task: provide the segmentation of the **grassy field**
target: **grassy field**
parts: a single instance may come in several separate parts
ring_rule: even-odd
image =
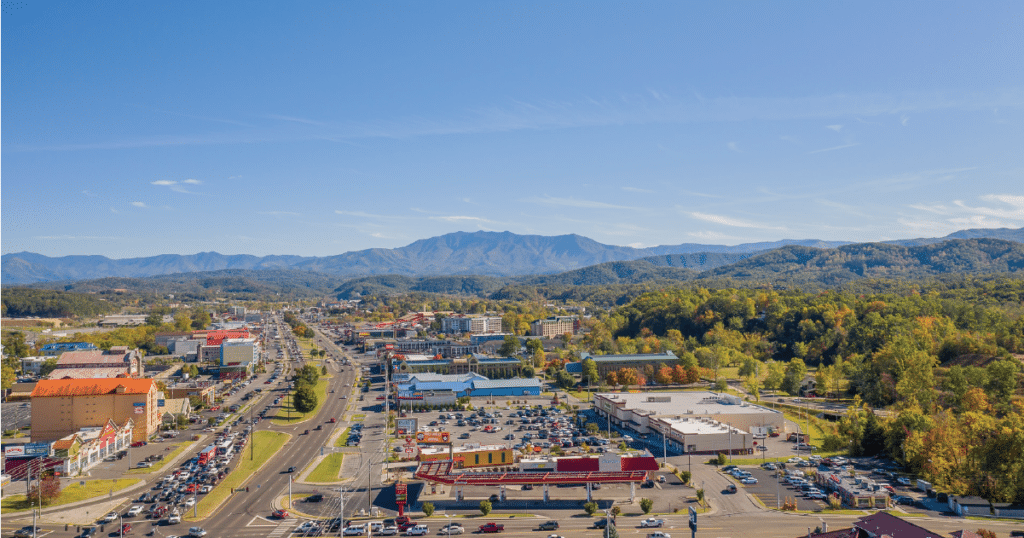
[[[209,516],[231,493],[232,488],[238,488],[257,470],[285,444],[290,436],[284,433],[262,430],[254,432],[252,441],[254,453],[254,459],[250,460],[247,454],[241,456],[231,473],[200,500],[197,507],[198,511],[198,519],[203,519]],[[186,514],[186,520],[193,521],[191,509]]]
[[[326,456],[314,470],[308,474],[305,481],[317,483],[329,483],[338,481],[344,455],[343,453],[333,453]]]
[[[116,480],[86,480],[84,487],[77,483],[67,486],[55,500],[43,508],[63,505],[94,498],[109,494],[112,489],[114,493],[132,486],[141,481],[141,479],[120,479]],[[0,505],[0,513],[5,513],[26,510],[30,508],[24,495],[12,495],[3,499]]]
[[[134,468],[128,471],[127,474],[146,474],[160,472],[184,450],[192,443],[190,441],[176,444],[174,449],[165,454],[164,459],[156,463],[153,467],[147,468]]]
[[[273,420],[274,424],[281,425],[288,425],[298,423],[314,416],[320,411],[327,398],[327,388],[330,376],[321,376],[314,388],[318,402],[316,408],[308,413],[299,413],[293,406],[292,400],[290,396],[283,400],[282,404]],[[294,390],[290,394],[294,395]]]

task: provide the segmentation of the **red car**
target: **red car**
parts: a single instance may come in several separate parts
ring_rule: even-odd
[[[121,528],[121,533],[126,534],[130,532],[132,528],[130,523],[124,523]]]
[[[286,519],[290,516],[288,512],[284,510],[278,509],[279,510],[274,510],[271,515],[273,517],[279,519]]]
[[[133,448],[137,448],[142,447],[147,445],[147,441],[139,441],[132,443],[130,446]]]
[[[329,422],[332,423],[336,423],[336,418],[334,418],[332,417]]]
[[[479,527],[479,531],[482,533],[492,533],[503,532],[504,528],[503,524],[497,524],[493,522],[490,522],[486,524]]]

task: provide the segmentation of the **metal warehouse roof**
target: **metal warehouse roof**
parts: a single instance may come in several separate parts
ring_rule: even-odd
[[[631,354],[609,355],[591,355],[587,353],[581,353],[581,361],[585,359],[589,358],[597,362],[618,362],[662,360],[669,361],[677,361],[678,357],[671,351],[666,351],[665,353],[655,354]]]
[[[472,382],[473,388],[477,390],[486,389],[509,388],[536,387],[540,387],[540,381],[535,378],[513,378],[511,379],[479,380]]]
[[[62,397],[81,396],[104,395],[116,393],[119,387],[124,387],[124,394],[146,394],[155,387],[154,381],[149,379],[115,378],[113,379],[68,379],[42,380],[38,382],[31,395],[33,397]]]

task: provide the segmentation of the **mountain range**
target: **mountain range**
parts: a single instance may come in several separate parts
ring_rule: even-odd
[[[671,268],[706,271],[738,263],[756,254],[788,247],[832,249],[853,243],[845,241],[824,241],[815,239],[749,243],[733,246],[696,244],[692,243],[641,248],[607,245],[576,234],[556,236],[520,235],[509,232],[457,232],[417,241],[401,248],[360,250],[328,257],[227,255],[211,252],[188,255],[167,254],[140,258],[112,259],[102,256],[75,256],[53,257],[27,252],[4,254],[0,260],[0,278],[5,286],[47,282],[63,282],[118,277],[137,278],[228,270],[268,271],[295,270],[347,278],[377,275],[403,275],[413,277],[455,275],[475,275],[495,277],[518,277],[569,272],[611,262],[644,261],[653,268]],[[929,245],[952,239],[998,239],[1024,244],[1024,229],[964,229],[944,237],[888,241],[883,244],[906,247]]]

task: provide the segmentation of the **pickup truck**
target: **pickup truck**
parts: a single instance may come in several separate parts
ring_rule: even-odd
[[[484,533],[492,533],[501,532],[505,529],[503,524],[498,524],[493,522],[489,522],[479,527],[479,532]]]
[[[664,526],[664,520],[653,518],[648,518],[640,521],[640,528],[659,528]]]

